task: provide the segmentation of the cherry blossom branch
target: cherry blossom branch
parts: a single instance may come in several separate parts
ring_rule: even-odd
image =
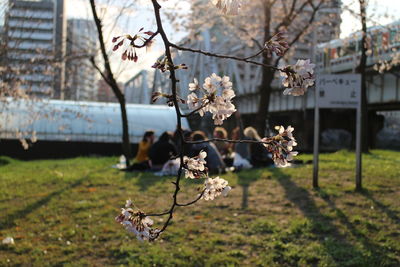
[[[262,49],[258,52],[255,54],[254,55],[243,58],[244,60],[248,60],[252,58],[256,57],[265,52],[265,49],[264,48]]]
[[[147,47],[152,41],[159,33],[158,29],[157,31],[153,33],[150,37],[143,42],[143,44],[139,45],[134,44],[134,43],[130,45],[136,48],[140,48]]]
[[[268,138],[268,139],[264,141],[254,140],[248,140],[244,139],[238,140],[225,139],[219,138],[211,138],[211,139],[195,141],[184,141],[184,143],[189,144],[197,144],[213,142],[218,141],[229,143],[241,143],[260,144],[270,144],[273,140],[272,138]]]
[[[162,232],[166,230],[173,216],[173,212],[177,206],[177,197],[180,190],[180,181],[182,173],[184,163],[183,154],[180,150],[179,156],[180,160],[180,164],[177,176],[175,182],[174,181],[175,189],[173,195],[173,201],[169,210],[165,215],[169,214],[168,217],[162,228],[158,232],[155,238],[159,236]],[[165,47],[165,54],[170,64],[173,65],[173,60],[170,48],[171,45],[165,32],[163,26],[161,19],[160,12],[161,7],[157,1],[158,0],[152,0],[153,7],[157,25],[157,32],[160,34]],[[184,140],[182,129],[181,117],[182,117],[177,99],[177,83],[178,81],[175,74],[175,69],[171,67],[170,71],[171,87],[173,97],[172,101],[173,101],[176,113],[177,119],[177,131],[178,131],[181,143],[183,144]]]
[[[151,36],[141,47],[131,43],[132,47],[137,48],[147,46],[156,35],[160,35],[165,48],[165,59],[169,67],[172,95],[168,96],[176,111],[177,125],[177,130],[181,147],[185,144],[196,144],[217,141],[232,143],[250,143],[263,144],[268,151],[272,153],[272,158],[278,166],[288,166],[293,157],[298,153],[292,150],[297,144],[292,134],[293,128],[289,126],[286,130],[282,126],[278,127],[279,133],[278,135],[260,140],[233,140],[217,138],[199,141],[185,141],[182,128],[182,118],[199,112],[201,116],[206,112],[213,113],[214,124],[219,125],[236,110],[231,101],[235,95],[232,89],[232,83],[227,76],[220,77],[214,73],[205,79],[203,86],[205,94],[201,99],[194,92],[189,95],[187,103],[193,111],[188,114],[182,114],[179,105],[177,90],[177,85],[179,81],[176,76],[176,67],[173,62],[171,47],[180,50],[203,54],[208,56],[235,60],[266,67],[286,73],[287,78],[292,83],[305,80],[301,75],[296,74],[291,65],[281,69],[248,59],[269,51],[274,42],[283,48],[281,36],[279,35],[272,37],[270,42],[266,43],[263,49],[254,55],[246,58],[217,54],[178,46],[170,42],[163,27],[160,12],[161,7],[157,0],[152,1],[157,27],[156,33],[148,32],[143,33]],[[214,178],[209,178],[206,159],[207,155],[206,151],[200,151],[199,155],[192,158],[184,157],[182,148],[175,160],[179,159],[179,167],[174,184],[174,189],[170,206],[167,211],[159,213],[145,213],[135,207],[136,211],[131,208],[133,204],[130,199],[115,220],[125,226],[127,230],[135,234],[139,240],[147,240],[152,241],[159,237],[169,226],[176,208],[190,206],[202,199],[211,200],[220,195],[226,196],[231,189],[227,181],[218,177]],[[178,197],[183,170],[186,178],[194,179],[206,177],[203,191],[192,201],[185,203],[178,203]],[[148,218],[152,216],[168,216],[161,229],[152,229],[153,221]],[[123,61],[127,57],[136,61],[137,55],[133,48],[133,53],[125,51],[122,57]],[[310,69],[309,62],[305,61],[296,64],[295,67],[306,70]],[[194,91],[200,88],[196,79],[193,84],[189,84],[190,91]],[[217,95],[216,85],[222,87],[222,95]],[[114,51],[123,44],[124,39],[114,46]],[[136,37],[126,36],[128,40],[134,41]],[[280,47],[271,50],[278,54]],[[214,105],[209,110],[203,111],[209,105]],[[112,39],[115,43],[122,36]],[[311,68],[307,75],[313,72]]]
[[[208,107],[206,106],[210,103],[208,102],[204,104],[203,104],[199,107],[187,114],[182,114],[182,117],[189,117],[193,115],[197,112],[206,107]]]
[[[145,214],[146,216],[151,217],[158,217],[170,214],[170,211],[165,211],[167,212],[159,213],[149,214]]]
[[[183,207],[185,206],[189,206],[196,203],[197,202],[201,199],[205,192],[205,190],[203,190],[198,196],[196,199],[190,202],[183,204],[177,203],[177,206]]]
[[[178,50],[191,52],[193,53],[197,53],[212,57],[227,59],[230,59],[247,63],[264,67],[273,69],[279,71],[283,71],[284,73],[284,70],[272,65],[270,65],[248,59],[248,58],[244,58],[233,56],[226,55],[213,53],[206,51],[205,51],[198,49],[194,49],[181,46],[178,45],[173,43],[169,43],[170,46]],[[254,56],[250,56],[252,57],[248,57],[251,58]],[[259,53],[260,54],[263,52]]]

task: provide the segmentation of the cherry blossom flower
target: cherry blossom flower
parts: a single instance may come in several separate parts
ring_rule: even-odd
[[[152,95],[152,103],[154,103],[161,98],[166,98],[167,100],[167,105],[171,107],[174,106],[173,95],[171,94],[167,94],[160,92],[154,92]],[[177,101],[183,104],[187,103],[182,99],[178,97],[177,97]]]
[[[241,0],[212,0],[212,3],[218,8],[222,10],[224,14],[233,15],[237,15],[239,10],[241,6]]]
[[[269,57],[271,57],[273,52],[278,56],[283,56],[286,50],[289,49],[289,45],[286,40],[287,37],[286,36],[284,32],[279,32],[273,36],[270,40],[266,42],[264,46]]]
[[[132,203],[131,199],[130,199],[126,200],[125,208],[126,207],[127,208],[131,207],[133,203]]]
[[[231,102],[235,95],[234,91],[232,89],[232,83],[228,76],[220,77],[214,73],[205,79],[204,83],[202,88],[199,87],[197,80],[189,84],[189,90],[193,92],[187,96],[187,102],[189,109],[193,110],[197,110],[200,116],[204,116],[205,112],[209,112],[213,114],[214,125],[221,125],[225,119],[229,118],[236,110],[234,105]],[[198,90],[202,90],[204,96],[200,97],[194,92]],[[222,92],[219,96],[218,92]]]
[[[198,89],[199,89],[198,81],[195,77],[194,80],[194,82],[193,83],[189,83],[189,89],[190,91],[194,91]]]
[[[277,126],[276,128],[278,131],[278,135],[268,138],[263,138],[261,142],[264,142],[264,146],[268,149],[268,151],[272,153],[272,158],[276,166],[281,167],[285,167],[290,166],[290,161],[292,161],[294,156],[297,156],[298,152],[297,151],[293,151],[293,147],[297,146],[297,143],[292,133],[295,129],[289,125],[286,129],[282,126]]]
[[[313,85],[315,80],[313,76],[315,64],[311,64],[309,59],[307,60],[298,60],[294,66],[290,65],[285,67],[281,72],[281,76],[284,77],[282,82],[283,86],[287,87],[282,94],[286,95],[290,95],[297,96],[303,95],[307,90],[307,88]]]
[[[158,237],[160,231],[157,229],[152,229],[153,221],[142,212],[140,211],[135,211],[129,207],[132,203],[130,200],[127,200],[126,207],[121,209],[121,212],[115,219],[117,222],[124,226],[127,231],[134,234],[137,238],[137,239],[141,241],[146,240],[151,241]]]
[[[121,56],[122,60],[126,60],[127,59],[132,61],[137,62],[138,58],[136,50],[136,48],[146,47],[147,48],[151,46],[153,41],[151,37],[156,34],[154,32],[150,31],[142,32],[144,28],[141,28],[138,33],[133,36],[132,36],[128,34],[120,36],[114,37],[112,40],[113,43],[116,43],[113,48],[113,52],[119,49],[120,47],[124,47],[124,51]],[[139,40],[143,43],[139,44],[134,43]],[[149,36],[150,37],[145,37],[145,36]]]
[[[161,92],[154,92],[152,95],[152,103],[154,103],[158,100],[163,97],[166,97],[164,96],[166,95]]]
[[[169,63],[167,57],[162,58],[164,59],[158,60],[152,65],[152,68],[158,69],[162,72],[164,73],[166,71],[171,69],[172,65],[172,64]],[[176,65],[173,66],[173,69],[188,69],[187,65],[183,63],[182,64]]]
[[[202,196],[203,200],[212,200],[216,197],[222,194],[223,196],[227,196],[227,195],[231,189],[230,185],[229,187],[227,181],[221,178],[217,177],[215,178],[207,178],[204,185],[204,192]]]
[[[195,157],[191,158],[185,157],[184,159],[185,177],[188,178],[195,179],[207,176],[207,172],[208,170],[206,166],[205,167],[206,163],[205,158],[207,157],[207,153],[204,151],[200,151],[199,155]]]

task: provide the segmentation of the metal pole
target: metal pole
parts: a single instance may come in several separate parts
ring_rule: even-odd
[[[314,152],[313,165],[313,188],[318,188],[318,179],[319,159],[319,132],[320,128],[319,109],[317,101],[317,95],[318,91],[316,87],[315,89],[315,100],[314,121],[314,144],[313,148]]]
[[[361,190],[362,188],[362,159],[361,148],[362,144],[361,131],[362,128],[361,107],[362,104],[360,99],[359,104],[357,110],[356,132],[356,190]]]

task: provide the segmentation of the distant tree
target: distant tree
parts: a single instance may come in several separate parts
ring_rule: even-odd
[[[210,2],[200,0],[193,3],[193,12],[187,17],[186,27],[191,33],[190,38],[194,39],[199,31],[203,29],[211,29],[211,32],[216,33],[215,39],[220,40],[223,38],[228,39],[227,44],[236,45],[245,43],[257,50],[262,50],[263,47],[270,45],[271,41],[280,42],[279,38],[283,35],[287,36],[285,46],[275,55],[265,51],[255,55],[251,59],[258,60],[264,64],[278,67],[286,62],[293,62],[295,47],[301,44],[311,46],[314,42],[310,33],[317,32],[316,40],[323,35],[333,37],[338,37],[337,33],[332,33],[329,29],[329,25],[333,20],[340,21],[339,17],[334,18],[327,11],[324,15],[317,12],[327,10],[328,7],[335,7],[334,2],[323,0],[260,0],[248,1],[242,7],[238,15],[234,16],[223,16],[210,9]],[[279,75],[276,68],[264,68],[257,93],[259,97],[258,109],[256,117],[256,124],[257,128],[260,133],[265,133],[271,94],[272,90]],[[182,16],[170,16],[171,17],[176,17],[178,21],[182,20]],[[285,94],[291,94],[295,92],[286,90]]]
[[[109,57],[107,51],[103,31],[103,27],[102,22],[97,12],[95,0],[89,0],[94,21],[96,25],[99,43],[100,44],[101,56],[103,60],[103,70],[97,64],[94,55],[91,59],[93,65],[98,71],[106,83],[110,86],[120,105],[122,126],[122,148],[123,154],[126,159],[127,166],[129,166],[129,160],[131,157],[131,147],[129,135],[129,131],[128,118],[126,108],[126,102],[124,94],[118,83],[116,79],[110,63]]]

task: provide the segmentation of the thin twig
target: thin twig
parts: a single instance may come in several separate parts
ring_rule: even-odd
[[[146,216],[151,217],[155,217],[162,216],[170,214],[170,211],[165,211],[167,212],[160,213],[156,214],[158,213],[152,214],[145,214]]]
[[[132,44],[130,45],[136,48],[142,48],[147,46],[152,40],[154,38],[159,34],[159,33],[158,29],[156,32],[143,42],[144,43],[140,45]]]
[[[175,205],[182,207],[186,206],[190,206],[190,205],[194,204],[201,199],[205,192],[205,190],[203,190],[198,196],[196,199],[190,202],[184,204],[180,204],[178,203]]]
[[[264,67],[269,68],[280,71],[285,72],[284,70],[277,67],[259,62],[247,59],[248,58],[242,58],[234,56],[225,55],[221,54],[217,54],[206,51],[205,51],[198,49],[194,49],[181,46],[178,45],[170,42],[170,46],[182,51],[186,51],[194,53],[199,53],[208,56],[213,57],[226,59],[230,59],[247,63]]]
[[[208,103],[203,104],[199,107],[187,114],[182,114],[182,117],[189,117],[193,115],[197,112],[204,108],[209,104],[210,104],[210,102],[206,102]]]
[[[165,54],[167,58],[169,63],[173,65],[173,61],[171,52],[170,48],[171,46],[167,36],[164,30],[161,19],[160,12],[161,7],[157,1],[158,0],[152,0],[153,7],[156,20],[157,24],[157,31],[160,34],[165,47]],[[173,201],[169,210],[165,215],[169,215],[167,219],[160,231],[158,232],[157,236],[161,234],[168,226],[173,216],[173,212],[177,206],[177,195],[180,190],[180,186],[179,186],[182,173],[183,164],[184,166],[183,154],[181,150],[179,155],[180,161],[180,165],[176,179],[174,183],[175,189],[173,195]],[[176,113],[177,119],[177,129],[182,144],[184,143],[184,139],[182,131],[182,123],[181,121],[182,115],[180,111],[177,99],[177,83],[178,81],[175,74],[175,68],[170,68],[171,89],[173,97],[172,101],[173,101]]]
[[[220,141],[230,143],[247,143],[254,144],[252,143],[261,144],[269,144],[274,140],[271,138],[267,138],[266,141],[256,140],[245,140],[247,139],[241,140],[236,140],[217,138],[213,138],[211,139],[195,141],[185,141],[186,144],[198,144],[211,142]]]

